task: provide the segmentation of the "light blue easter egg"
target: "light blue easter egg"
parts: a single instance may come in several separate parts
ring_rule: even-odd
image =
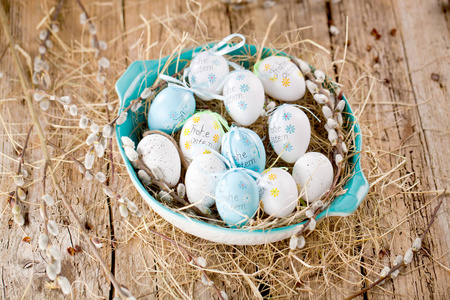
[[[253,131],[249,129],[241,127],[234,127],[222,137],[221,153],[230,161],[233,167],[233,163],[237,167],[245,168],[260,173],[265,169],[266,159],[266,154],[265,149],[260,137]]]
[[[247,224],[251,218],[255,215],[259,205],[259,196],[258,187],[255,179],[243,170],[241,169],[232,169],[223,175],[218,181],[215,192],[216,204],[220,216],[230,227],[241,227]]]
[[[192,92],[186,90],[176,86],[177,85],[171,85],[159,92],[151,104],[148,113],[148,124],[150,130],[160,130],[168,134],[171,134],[181,129],[182,123],[194,113],[196,106],[195,100]]]

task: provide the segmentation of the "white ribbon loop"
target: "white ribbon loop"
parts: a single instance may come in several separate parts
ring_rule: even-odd
[[[213,55],[224,55],[236,50],[240,48],[244,45],[245,45],[245,38],[243,35],[239,34],[231,34],[223,39],[212,48],[209,50],[215,54]],[[238,37],[242,40],[240,42],[232,46],[227,45],[227,43],[227,42],[236,37]],[[218,49],[222,47],[223,47],[222,49],[218,50]],[[225,47],[222,46],[226,45]]]

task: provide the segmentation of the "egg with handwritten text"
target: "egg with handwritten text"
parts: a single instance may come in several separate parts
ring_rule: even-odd
[[[230,131],[226,133],[222,139],[222,146],[221,151],[222,155],[228,159],[233,167],[239,167],[251,170],[259,173],[264,170],[266,162],[266,154],[265,149],[260,137],[252,130],[242,127],[232,127]]]
[[[259,206],[258,187],[254,178],[241,169],[231,169],[223,175],[218,181],[215,192],[216,206],[220,216],[230,227],[241,227],[247,224],[254,216]]]
[[[191,87],[200,91],[215,94],[221,94],[223,85],[221,84],[223,80],[229,73],[229,67],[225,58],[210,51],[205,51],[197,54],[191,61],[188,77]],[[215,98],[203,95],[199,93],[195,93],[198,97],[204,100],[211,100]]]
[[[180,88],[175,85],[171,85],[159,92],[151,104],[148,113],[148,124],[150,130],[160,130],[168,134],[171,134],[181,129],[181,124],[195,112],[196,105],[193,93],[184,89]]]
[[[185,176],[186,195],[187,195],[189,202],[194,203],[200,210],[204,211],[215,203],[214,196],[218,179],[227,169],[226,165],[219,157],[212,153],[196,156],[189,166]]]
[[[332,184],[334,176],[333,166],[329,159],[323,154],[316,152],[308,152],[299,158],[296,162],[293,169],[292,175],[297,184],[301,197],[308,202],[311,202],[319,198],[328,191]]]
[[[265,91],[269,96],[282,101],[295,101],[301,99],[305,93],[306,87],[304,78],[300,70],[289,58],[280,56],[270,56],[257,63],[254,70],[255,74],[262,82]]]
[[[179,143],[183,154],[187,159],[191,160],[194,158],[194,154],[203,152],[207,149],[211,149],[219,151],[222,137],[224,133],[221,121],[226,123],[221,116],[210,111],[202,111],[204,112],[197,113],[187,120],[181,131]]]
[[[251,72],[247,70],[238,70],[230,73],[226,78],[223,90],[223,94],[225,97],[225,106],[232,119],[243,126],[248,126],[255,122],[259,117],[264,105],[265,95],[263,86],[260,80]]]
[[[260,184],[263,188],[264,191],[261,198],[262,208],[266,214],[276,217],[285,217],[291,214],[297,206],[298,200],[298,192],[296,183],[293,177],[286,171],[280,168],[271,168],[264,171],[262,179],[260,180]]]
[[[139,143],[136,149],[144,164],[151,170],[158,167],[161,172],[164,180],[170,188],[174,186],[179,182],[181,171],[181,160],[177,149],[173,143],[165,136],[158,134],[151,134],[144,137]]]
[[[269,127],[268,127],[270,142],[275,151],[286,163],[295,163],[299,157],[305,153],[310,143],[311,131],[309,120],[305,113],[302,110],[295,106],[290,104],[285,104],[278,107],[271,116],[269,120]]]

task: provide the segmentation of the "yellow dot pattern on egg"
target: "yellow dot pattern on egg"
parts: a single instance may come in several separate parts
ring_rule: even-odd
[[[215,120],[213,123],[213,128],[217,130],[219,129],[219,125]]]
[[[220,138],[218,134],[215,134],[213,137],[213,139],[214,143],[218,143],[219,139]]]
[[[272,173],[268,175],[268,179],[270,180],[274,180],[277,179],[277,175],[273,173]]]
[[[193,119],[193,123],[199,123],[200,119],[200,117],[196,116],[198,117],[194,117]]]
[[[206,149],[203,153],[204,154],[209,154],[212,152]]]
[[[284,87],[288,87],[290,85],[290,81],[289,78],[285,77],[282,79],[282,84]]]
[[[263,171],[262,174],[266,174],[271,171],[271,169],[267,169]]]
[[[269,79],[274,82],[276,81],[278,77],[275,75],[274,75]]]
[[[185,149],[188,150],[191,148],[191,142],[190,141],[186,141],[184,147],[185,145]]]
[[[279,195],[279,190],[276,188],[275,188],[270,191],[270,192],[273,197],[278,197]]]
[[[190,128],[185,128],[183,132],[183,135],[186,136],[190,134]]]

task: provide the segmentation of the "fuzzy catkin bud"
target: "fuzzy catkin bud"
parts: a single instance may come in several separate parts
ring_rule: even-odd
[[[98,172],[95,176],[95,177],[98,181],[102,183],[105,182],[107,178],[106,177],[104,173],[100,172]]]
[[[330,128],[334,128],[333,129],[338,127],[338,123],[332,118],[328,118],[327,123],[327,124]]]
[[[411,262],[413,258],[413,250],[414,249],[410,248],[406,251],[404,258],[404,263],[407,264],[411,263]]]
[[[413,243],[412,247],[413,251],[419,251],[421,247],[422,243],[422,239],[419,237],[420,238],[416,238]]]
[[[158,180],[158,181],[162,179],[163,177],[163,175],[161,169],[157,166],[153,166],[155,167],[150,168],[156,180]]]
[[[90,23],[88,27],[89,31],[89,32],[91,35],[95,35],[97,32],[97,28],[95,24],[94,23]]]
[[[47,34],[48,34],[47,30],[44,29],[40,31],[39,35],[39,39],[44,40],[47,38]]]
[[[91,172],[90,171],[86,171],[84,174],[86,179],[87,180],[89,181],[93,179],[93,176]]]
[[[203,257],[197,257],[196,262],[198,263],[196,264],[203,268],[206,268],[207,264],[206,259]]]
[[[112,137],[113,133],[113,127],[107,124],[107,125],[104,126],[102,132],[103,132],[103,136],[106,138],[108,138]]]
[[[328,97],[325,95],[318,93],[314,95],[314,100],[319,104],[324,104],[328,101]]]
[[[123,146],[124,147],[130,147],[134,149],[135,149],[135,145],[134,141],[130,139],[130,138],[126,136],[122,136],[121,139]]]
[[[98,62],[99,66],[100,66],[105,69],[110,67],[110,62],[107,58],[103,57],[101,59],[100,58]]]
[[[21,206],[20,204],[16,204],[12,207],[12,211],[13,215],[19,215],[21,212]]]
[[[201,279],[203,284],[207,286],[209,286],[209,281],[205,275],[203,274],[201,274]]]
[[[121,113],[116,121],[117,125],[121,125],[126,121],[128,114],[128,113],[124,111],[124,112]]]
[[[137,161],[139,157],[138,152],[132,148],[130,147],[125,147],[124,150],[126,155],[130,161]]]
[[[86,129],[88,125],[89,120],[86,116],[82,116],[79,122],[79,127],[82,129]]]
[[[301,249],[304,248],[305,244],[306,246],[306,241],[304,237],[305,236],[301,236],[298,238],[298,242],[297,249]]]
[[[386,277],[388,274],[390,270],[390,268],[386,266],[382,269],[382,270],[380,274],[380,277]]]
[[[44,194],[41,199],[50,207],[51,206],[54,204],[54,200],[53,197],[49,196],[51,195],[45,194]]]
[[[320,200],[318,200],[312,204],[312,209],[315,210],[319,208],[323,207],[323,202]]]
[[[158,194],[162,201],[170,202],[174,200],[173,199],[172,197],[168,192],[164,191],[160,191],[159,194]]]
[[[142,103],[140,102],[138,102],[131,107],[131,111],[134,112],[138,111],[138,110],[142,105]]]
[[[151,185],[151,177],[143,170],[139,170],[137,174],[138,176],[138,177],[145,186],[147,186]]]
[[[79,17],[80,24],[82,24],[82,25],[86,24],[87,20],[87,16],[86,15],[84,12],[82,12]]]
[[[29,174],[27,170],[22,167],[21,172],[21,176],[22,174],[23,178],[27,178]]]
[[[318,85],[310,80],[306,80],[306,86],[310,93],[314,95],[319,92],[319,88]]]
[[[403,257],[400,253],[400,255],[398,255],[395,259],[393,263],[394,266],[396,266],[402,263],[403,263]]]
[[[295,60],[297,63],[300,69],[304,76],[311,72],[311,68],[310,68],[309,64],[302,60],[298,58],[295,58]]]
[[[179,183],[181,184],[178,184],[177,189],[177,194],[180,198],[184,198],[186,193],[186,187],[183,183]]]
[[[138,210],[138,209],[137,205],[133,202],[129,200],[127,202],[127,207],[131,212],[135,214]]]
[[[344,100],[340,100],[336,106],[336,111],[341,112],[344,110],[345,106],[345,102]]]
[[[99,44],[99,48],[102,50],[106,50],[107,48],[107,43],[105,41],[101,40],[97,43]]]
[[[127,218],[129,216],[129,212],[125,204],[121,203],[119,206],[119,211],[122,217]]]
[[[52,23],[51,28],[54,33],[58,33],[60,28],[59,27],[57,24],[53,24]]]
[[[343,156],[340,154],[336,154],[335,157],[335,162],[338,167],[339,165],[343,160]]]
[[[47,252],[48,256],[55,260],[61,260],[61,254],[59,250],[54,246],[51,246],[47,248]]]
[[[276,107],[276,103],[273,101],[271,101],[267,104],[266,109],[268,111],[269,111],[275,108]]]
[[[313,231],[315,229],[316,225],[316,220],[314,218],[310,218],[310,222],[307,229],[311,231]]]
[[[325,80],[325,74],[324,72],[319,70],[315,70],[314,73],[315,78],[316,76],[316,81],[320,83],[323,83]]]
[[[338,112],[340,113],[337,113],[337,114],[338,123],[341,127],[343,123],[343,118],[342,113]]]
[[[394,279],[398,276],[400,271],[398,269],[396,270],[395,271],[391,273],[391,278]]]
[[[70,105],[69,112],[72,116],[76,116],[78,113],[78,109],[76,105],[74,103],[71,107]]]
[[[69,281],[66,277],[62,276],[58,276],[56,279],[57,284],[59,285],[63,293],[63,294],[67,295],[70,294],[71,290],[71,285]]]
[[[100,128],[98,124],[94,123],[92,125],[91,123],[90,129],[92,133],[98,133]]]
[[[152,94],[153,93],[151,89],[149,88],[145,88],[142,92],[140,96],[140,98],[145,99],[149,98]]]
[[[333,129],[332,129],[328,131],[328,139],[331,143],[333,146],[337,145],[338,136],[336,131]]]
[[[25,221],[24,216],[21,214],[15,214],[14,216],[14,220],[17,225],[22,226],[24,225]]]
[[[52,48],[53,46],[53,42],[51,40],[47,40],[45,43],[45,44],[47,48]]]
[[[97,157],[103,157],[105,152],[105,148],[103,144],[101,143],[96,143],[94,147],[96,154]]]
[[[46,250],[48,246],[49,240],[48,235],[44,233],[42,233],[41,235],[40,233],[38,244],[39,244],[39,248],[42,250]]]
[[[105,187],[104,186],[103,191],[107,196],[112,197],[114,196],[114,194],[109,188]]]
[[[15,185],[20,187],[24,185],[24,179],[22,175],[17,175],[13,177],[14,183],[17,184]]]
[[[313,218],[314,214],[314,209],[309,209],[305,212],[305,216],[308,218]]]
[[[296,249],[298,245],[298,237],[294,235],[290,238],[290,240],[289,247],[292,251]]]
[[[85,159],[85,164],[84,164],[86,169],[88,170],[92,169],[94,163],[95,157],[94,153],[95,152],[91,151],[90,152],[86,154]]]
[[[25,190],[19,187],[17,190],[18,196],[21,201],[22,201],[26,200],[27,196],[26,192],[25,191]]]
[[[53,264],[48,264],[46,268],[46,273],[48,278],[53,281],[54,280],[56,279],[57,275],[56,270],[56,266]]]
[[[47,111],[49,109],[50,105],[50,101],[47,99],[43,99],[43,100],[39,102],[39,106],[42,111]]]
[[[224,291],[220,291],[220,293],[221,297],[225,300],[229,300],[229,298],[226,292]]]
[[[344,154],[348,153],[348,149],[346,144],[344,143],[346,142],[342,142],[341,146],[342,148],[343,153],[346,153]]]
[[[59,100],[62,104],[66,104],[67,105],[71,103],[71,97],[69,96],[61,96],[63,97],[59,98]]]
[[[37,92],[36,91],[33,95],[33,99],[37,102],[41,101],[45,96],[44,95]]]
[[[49,220],[47,224],[47,226],[48,232],[55,236],[57,236],[59,232],[58,226],[54,220]]]

